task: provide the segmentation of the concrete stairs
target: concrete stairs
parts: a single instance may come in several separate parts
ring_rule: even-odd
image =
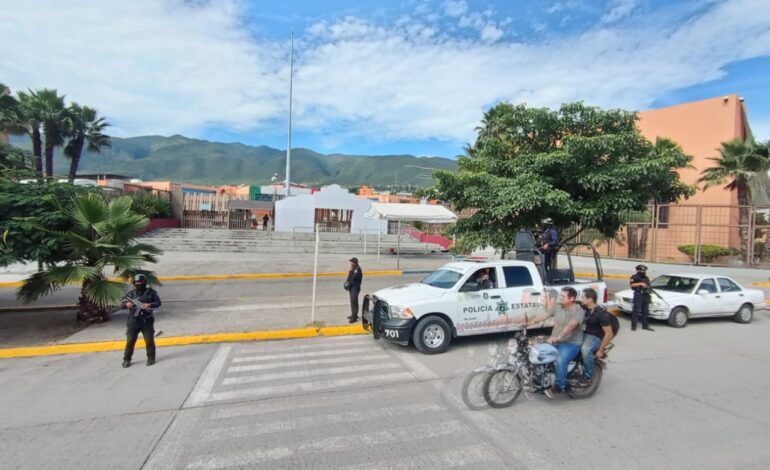
[[[307,232],[275,232],[259,230],[174,229],[157,229],[142,236],[140,240],[167,251],[210,252],[256,252],[298,254],[314,252],[315,234]],[[341,254],[364,253],[364,236],[360,234],[320,232],[319,253]],[[401,235],[401,254],[419,254],[443,251],[441,245],[421,243],[406,235]],[[398,243],[397,235],[383,235],[380,247],[381,253],[387,253],[396,248]],[[377,253],[377,235],[370,234],[366,236],[367,253]]]

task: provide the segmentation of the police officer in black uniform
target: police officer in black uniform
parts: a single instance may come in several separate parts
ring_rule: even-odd
[[[363,274],[357,258],[354,257],[350,259],[350,268],[347,279],[345,283],[345,287],[349,292],[351,308],[351,315],[348,317],[349,323],[356,323],[358,319],[359,303],[358,299],[361,288]]]
[[[154,319],[152,310],[161,306],[161,300],[156,291],[147,285],[147,280],[145,274],[137,274],[133,280],[134,289],[126,293],[122,302],[122,308],[129,310],[127,325],[127,339],[122,366],[124,368],[129,367],[139,333],[141,332],[146,343],[147,359],[147,367],[155,363]]]
[[[546,229],[541,233],[540,237],[542,245],[541,250],[544,255],[545,270],[549,271],[553,268],[554,260],[554,256],[559,246],[559,234],[557,229],[553,225],[553,221],[551,218],[547,218],[542,221]]]
[[[633,298],[632,323],[631,330],[636,330],[637,324],[641,315],[642,329],[650,331],[655,331],[649,325],[650,281],[646,274],[647,268],[645,265],[638,265],[636,268],[636,273],[630,277],[630,286],[634,293]]]

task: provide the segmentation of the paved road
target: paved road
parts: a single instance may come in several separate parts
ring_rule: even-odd
[[[124,469],[323,468],[541,468],[764,468],[770,456],[770,402],[766,398],[770,389],[770,316],[761,312],[750,326],[723,320],[693,322],[682,331],[655,324],[657,332],[630,332],[626,318],[598,395],[590,400],[523,399],[508,410],[466,410],[459,397],[461,380],[473,365],[486,360],[490,336],[458,340],[446,354],[426,357],[410,349],[374,341],[369,337],[316,338],[307,340],[168,348],[159,351],[159,362],[149,369],[142,364],[143,352],[138,351],[134,367],[121,370],[119,353],[8,360],[0,362],[0,460],[5,468],[117,468]]]

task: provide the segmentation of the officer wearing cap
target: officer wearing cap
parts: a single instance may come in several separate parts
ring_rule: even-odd
[[[129,310],[127,325],[127,339],[122,365],[124,369],[131,365],[131,360],[139,333],[141,332],[145,341],[147,354],[147,367],[155,363],[154,321],[153,310],[161,306],[161,300],[156,291],[147,285],[147,277],[143,274],[137,274],[133,280],[134,289],[125,294],[122,303],[122,308]]]
[[[559,246],[559,235],[557,230],[553,225],[553,220],[550,218],[544,218],[542,224],[546,227],[541,236],[542,245],[541,250],[544,255],[544,262],[546,271],[553,269],[554,255]]]
[[[351,314],[348,318],[350,323],[356,323],[358,319],[359,304],[358,299],[360,293],[363,273],[356,257],[354,257],[349,260],[350,264],[350,268],[347,279],[344,285],[349,292],[351,308]]]
[[[634,293],[633,298],[632,323],[631,330],[636,330],[637,324],[641,315],[642,329],[650,331],[655,331],[649,325],[649,310],[650,288],[650,281],[646,274],[647,266],[639,264],[636,268],[636,273],[630,277],[630,286]]]

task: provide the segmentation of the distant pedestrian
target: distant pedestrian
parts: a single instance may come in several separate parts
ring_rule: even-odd
[[[636,268],[636,273],[630,277],[630,286],[633,291],[633,299],[632,322],[631,331],[636,330],[638,322],[641,316],[642,329],[650,331],[655,331],[649,325],[650,281],[646,274],[647,266],[639,264]]]
[[[354,257],[350,259],[350,268],[347,279],[344,284],[344,288],[349,291],[350,302],[351,306],[351,314],[348,318],[350,323],[355,323],[358,321],[359,303],[358,299],[361,288],[363,274],[357,258]]]
[[[268,215],[266,214],[265,214],[262,219],[263,223],[263,230],[267,230],[268,229],[269,219],[270,219]]]
[[[147,359],[147,367],[155,364],[156,351],[154,339],[154,322],[153,309],[161,307],[161,300],[156,291],[147,285],[147,277],[143,274],[137,274],[133,280],[134,289],[126,293],[122,302],[122,308],[128,309],[127,330],[127,340],[123,359],[122,368],[130,367],[132,357],[139,332],[141,332],[146,343]]]

